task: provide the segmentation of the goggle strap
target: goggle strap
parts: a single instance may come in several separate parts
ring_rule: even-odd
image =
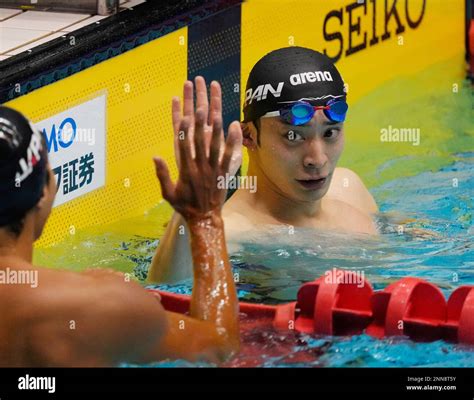
[[[262,118],[271,117],[281,116],[280,115],[280,111],[270,111],[272,112],[268,112],[262,116]]]

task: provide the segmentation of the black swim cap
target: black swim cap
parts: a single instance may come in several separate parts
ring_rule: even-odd
[[[26,212],[35,206],[41,198],[46,179],[47,152],[44,139],[39,130],[35,129],[27,119],[19,112],[4,106],[0,106],[0,226],[6,225],[24,216]]]
[[[244,106],[244,122],[248,122],[256,119],[271,111],[277,111],[285,105],[301,100],[308,102],[315,106],[325,105],[330,100],[336,98],[344,100],[346,96],[343,79],[335,66],[327,56],[312,49],[294,46],[278,49],[267,54],[257,62],[251,71],[247,82]]]

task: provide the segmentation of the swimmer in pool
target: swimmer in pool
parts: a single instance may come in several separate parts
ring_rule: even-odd
[[[310,49],[299,47],[287,47],[269,53],[257,62],[251,71],[247,83],[242,124],[243,142],[249,153],[248,177],[256,177],[256,188],[253,192],[245,188],[239,188],[222,207],[227,239],[237,238],[248,231],[261,229],[265,225],[285,225],[373,235],[378,233],[370,214],[376,213],[378,208],[373,198],[357,174],[349,169],[335,168],[344,148],[344,123],[347,112],[346,94],[342,78],[335,66],[325,55]],[[185,223],[176,212],[172,218],[162,239],[148,275],[148,280],[152,282],[175,282],[192,276],[188,267],[190,256],[188,237],[177,232]],[[210,104],[211,114],[222,114],[221,90],[218,82],[212,82],[210,89],[211,97]],[[201,77],[195,77],[197,107],[209,108],[205,80]],[[184,84],[183,97],[183,115],[191,116],[193,108],[193,84],[189,81]],[[179,98],[173,98],[172,111],[175,130],[181,117]],[[241,149],[236,147],[229,173],[236,173],[241,163]]]
[[[214,185],[215,175],[227,172],[232,154],[242,136],[238,121],[230,125],[228,137],[224,144],[221,118],[217,115],[213,121],[211,141],[203,141],[204,111],[198,110],[195,119],[181,118],[178,129],[185,133],[177,145],[180,155],[181,171],[176,185],[171,182],[165,162],[157,157],[154,162],[164,197],[185,220],[190,231],[194,276],[194,288],[189,316],[167,312],[152,294],[122,274],[111,270],[93,269],[81,273],[39,267],[32,264],[34,242],[41,234],[51,210],[56,191],[55,179],[49,164],[44,138],[23,115],[12,109],[0,105],[0,367],[114,366],[121,362],[143,363],[172,358],[196,360],[201,359],[219,362],[237,352],[239,347],[238,303],[225,243],[221,209],[226,193]],[[189,130],[194,131],[194,139],[190,139]]]

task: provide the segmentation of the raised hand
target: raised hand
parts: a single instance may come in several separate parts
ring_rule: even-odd
[[[207,324],[200,326],[199,331],[214,348],[217,352],[218,358],[223,359],[237,352],[239,348],[239,334],[238,301],[234,281],[227,251],[221,209],[224,202],[227,190],[218,186],[218,177],[228,173],[234,156],[242,146],[242,133],[239,121],[234,121],[229,127],[227,138],[225,141],[222,125],[220,86],[216,83],[211,84],[211,112],[209,113],[204,79],[197,78],[198,94],[198,106],[195,114],[192,102],[192,87],[185,83],[185,105],[183,118],[179,113],[179,103],[173,102],[173,118],[175,134],[175,144],[179,165],[179,177],[175,185],[171,182],[168,167],[162,158],[154,158],[157,176],[160,182],[163,196],[186,221],[190,234],[191,251],[193,260],[194,284],[189,316]],[[176,338],[183,335],[183,330],[175,329],[172,334]]]
[[[208,117],[207,108],[201,103],[194,116],[190,116],[189,103],[185,108],[185,115],[180,121],[175,134],[180,163],[178,183],[173,184],[170,178],[168,167],[162,158],[154,158],[157,176],[160,182],[163,196],[173,207],[179,213],[187,220],[202,217],[211,211],[220,211],[226,196],[226,190],[217,186],[217,178],[224,175],[229,171],[233,156],[242,143],[242,134],[239,121],[234,121],[229,127],[227,140],[224,140],[221,113],[215,108],[210,120],[211,125],[207,125]],[[210,136],[206,129],[210,129]]]
[[[195,77],[196,95],[196,108],[203,110],[205,118],[204,129],[205,148],[209,150],[209,145],[212,135],[212,129],[214,116],[219,115],[222,119],[222,93],[220,84],[216,81],[212,81],[210,87],[210,106],[209,104],[205,79],[201,76]],[[179,171],[180,165],[180,156],[178,148],[178,138],[177,134],[182,119],[187,116],[190,120],[190,129],[189,131],[190,139],[193,140],[195,115],[194,104],[194,87],[192,81],[186,81],[183,87],[183,114],[181,111],[181,104],[179,96],[172,99],[172,118],[175,137],[174,144],[176,161]],[[234,148],[230,163],[229,174],[235,175],[241,164],[242,160],[242,145],[238,143]],[[222,144],[219,159],[222,159],[224,148]],[[224,141],[223,134],[220,140]],[[193,152],[192,157],[196,156]]]

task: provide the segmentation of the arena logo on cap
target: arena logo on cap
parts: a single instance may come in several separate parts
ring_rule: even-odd
[[[254,90],[250,87],[246,92],[245,105],[251,104],[253,100],[258,101],[266,99],[269,93],[275,97],[280,97],[284,84],[284,82],[279,82],[277,87],[275,90],[271,84],[264,84],[260,85]]]
[[[290,75],[290,83],[294,86],[307,83],[308,82],[312,83],[318,81],[333,81],[332,74],[328,71],[316,71],[312,72],[306,72]]]

